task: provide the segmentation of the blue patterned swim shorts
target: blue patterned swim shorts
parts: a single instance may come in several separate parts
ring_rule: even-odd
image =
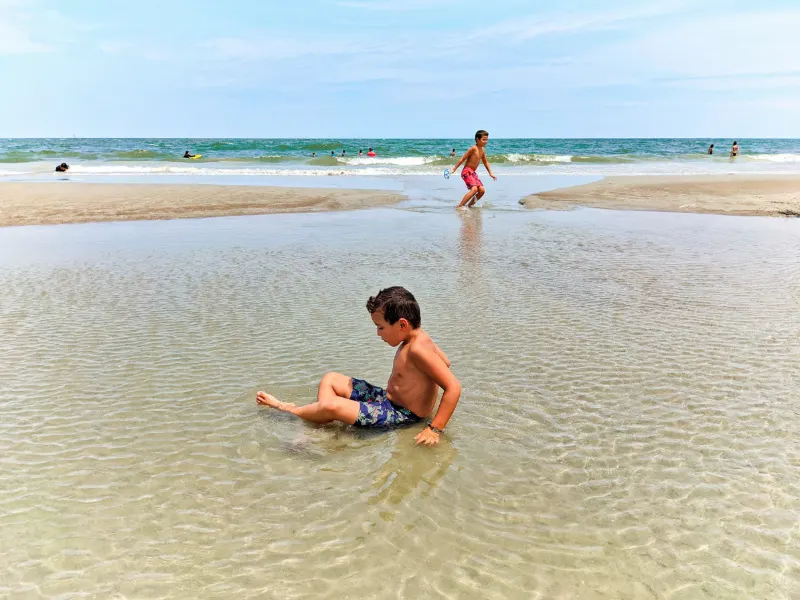
[[[352,378],[352,385],[353,389],[350,398],[360,403],[359,412],[355,425],[363,427],[386,428],[417,423],[422,419],[406,408],[393,403],[387,398],[385,390],[360,379]]]

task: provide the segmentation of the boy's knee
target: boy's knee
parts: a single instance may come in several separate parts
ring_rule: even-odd
[[[337,397],[323,397],[318,400],[320,408],[337,417],[341,408],[342,401]]]
[[[485,194],[485,187],[483,186],[479,186],[478,189],[478,194],[482,196],[483,195]]]
[[[320,385],[332,385],[334,381],[339,374],[335,372],[327,372],[320,378]]]
[[[474,194],[475,192],[476,194],[479,188],[478,186],[473,186],[470,188],[470,192]]]

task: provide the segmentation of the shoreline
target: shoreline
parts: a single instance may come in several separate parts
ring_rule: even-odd
[[[736,175],[674,176],[609,176],[597,182],[533,194],[518,201],[522,206],[533,209],[566,210],[580,206],[619,210],[640,210],[749,216],[769,216],[800,217],[800,175]]]
[[[0,227],[34,225],[142,220],[160,220],[298,212],[345,211],[392,205],[407,199],[402,193],[380,190],[357,190],[351,189],[199,184],[75,183],[67,181],[63,182],[0,182]]]

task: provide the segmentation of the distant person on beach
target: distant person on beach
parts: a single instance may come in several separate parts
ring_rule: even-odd
[[[452,170],[454,174],[463,161],[465,164],[461,172],[461,176],[467,187],[468,191],[458,206],[459,209],[465,209],[473,206],[476,202],[482,198],[485,193],[485,189],[481,181],[477,175],[476,170],[482,161],[485,166],[487,171],[494,181],[498,178],[493,173],[486,157],[485,148],[488,143],[488,132],[484,130],[478,130],[475,135],[475,144],[467,150]]]
[[[64,162],[63,162],[55,168],[55,172],[67,172],[69,168],[68,164]]]
[[[375,150],[374,152],[373,148],[369,148],[368,151],[367,156],[370,157],[375,157],[376,155]]]
[[[335,157],[335,155],[334,151],[331,151],[331,157]]]
[[[290,413],[312,423],[324,424],[336,421],[367,428],[385,428],[416,424],[432,414],[440,387],[444,391],[436,414],[415,437],[416,444],[435,445],[453,413],[460,398],[461,385],[450,369],[450,360],[421,327],[420,308],[414,296],[404,288],[397,286],[383,289],[375,296],[368,299],[366,306],[377,329],[377,335],[390,346],[399,348],[395,354],[392,372],[385,390],[363,380],[332,372],[326,373],[319,382],[316,402],[299,407],[292,403],[285,403],[263,391],[257,392],[257,403]]]
[[[737,141],[734,141],[731,149],[730,156],[731,157],[737,157],[739,154],[740,149]]]
[[[711,144],[708,149],[707,153],[708,155],[712,155],[713,154],[714,144]]]

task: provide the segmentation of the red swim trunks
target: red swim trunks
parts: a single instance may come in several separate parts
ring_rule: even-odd
[[[483,186],[482,182],[477,175],[475,169],[468,167],[464,167],[461,172],[461,176],[468,189],[476,186]]]

